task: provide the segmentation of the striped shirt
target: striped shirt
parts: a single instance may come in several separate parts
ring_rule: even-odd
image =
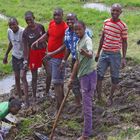
[[[119,19],[117,22],[112,21],[112,19],[108,19],[104,21],[103,31],[104,33],[104,39],[102,49],[106,51],[117,52],[122,48],[122,41],[123,39],[127,39],[127,28],[126,24]]]

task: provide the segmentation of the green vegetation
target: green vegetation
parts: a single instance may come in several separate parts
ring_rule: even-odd
[[[110,136],[109,135],[108,140],[139,140],[140,136],[140,134],[139,130],[135,130],[135,129],[130,127],[130,128],[125,129],[127,130],[122,130],[116,137]]]
[[[81,124],[80,124],[75,120],[68,120],[70,121],[67,120],[65,121],[63,121],[63,125],[67,126],[68,128],[76,131],[81,130]]]
[[[15,139],[21,139],[23,137],[27,136],[27,133],[29,135],[33,133],[31,128],[29,127],[34,123],[34,119],[32,118],[33,119],[28,118],[26,119],[24,119],[21,123],[21,125],[19,133]]]
[[[135,6],[140,7],[140,1],[138,0],[132,0],[134,1],[130,0],[103,0],[101,1],[108,4],[112,4],[118,2],[116,3],[121,3],[122,5],[127,7],[130,6]]]
[[[57,7],[62,7],[64,10],[64,18],[67,13],[72,12],[76,13],[79,19],[81,19],[86,22],[87,26],[89,26],[94,32],[94,42],[95,50],[98,46],[99,38],[99,34],[101,30],[103,21],[110,16],[109,13],[105,12],[100,12],[96,10],[92,9],[85,9],[81,6],[85,3],[75,0],[67,0],[69,1],[63,0],[58,0],[60,1],[54,0],[39,0],[41,1],[33,0],[13,0],[2,2],[4,1],[0,0],[0,13],[1,13],[9,17],[12,16],[17,17],[18,21],[19,19],[19,24],[25,28],[26,24],[24,20],[24,13],[29,10],[32,10],[34,13],[37,21],[42,23],[46,28],[47,29],[48,24],[52,17],[53,10]],[[126,7],[121,17],[127,24],[129,29],[129,38],[128,53],[128,57],[130,57],[136,61],[137,63],[140,59],[139,50],[140,50],[136,43],[139,38],[138,37],[140,34],[138,30],[140,27],[139,21],[140,19],[140,8],[140,4],[139,0],[132,0],[134,1],[128,0],[122,0],[118,1],[114,0],[103,0],[99,2],[105,2],[105,3],[110,5],[115,2],[119,2],[124,6]],[[4,21],[0,20],[0,30],[1,28],[0,37],[0,46],[1,54],[0,61],[3,57],[8,43],[7,40],[7,21]],[[1,65],[0,69],[0,73],[6,73],[11,71],[10,66],[8,65],[4,66],[1,60],[0,65]],[[137,10],[134,7],[132,11],[131,8],[126,8],[131,6],[137,6]],[[88,0],[93,2],[95,1],[93,0]],[[9,58],[10,60],[10,55]]]

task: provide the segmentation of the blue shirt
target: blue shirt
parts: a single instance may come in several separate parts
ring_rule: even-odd
[[[72,56],[72,59],[76,59],[76,47],[79,40],[79,39],[75,32],[69,28],[67,28],[65,32],[64,43],[66,47],[70,52]],[[87,35],[91,38],[92,38],[92,34],[93,35],[91,31],[92,30],[86,29],[86,31],[85,31]]]
[[[64,43],[66,47],[70,52],[72,56],[72,59],[76,59],[76,46],[79,39],[75,32],[73,31],[69,28],[67,28],[65,32]]]

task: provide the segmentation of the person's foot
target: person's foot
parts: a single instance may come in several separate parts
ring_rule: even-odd
[[[89,140],[89,137],[85,136],[81,135],[83,136],[81,136],[76,140]]]

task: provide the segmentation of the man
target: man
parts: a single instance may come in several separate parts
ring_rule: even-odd
[[[72,68],[70,69],[73,69],[74,64],[76,60],[76,46],[79,39],[79,38],[74,31],[74,24],[77,20],[77,18],[75,14],[73,13],[68,13],[66,19],[68,27],[65,32],[64,42],[65,48],[66,46],[65,53],[64,57],[61,63],[61,68],[64,67],[65,64],[70,54],[72,55]],[[75,103],[76,105],[72,108],[71,108],[69,112],[71,112],[69,113],[75,112],[76,109],[80,107],[81,107],[81,100],[80,85],[79,81],[76,75],[73,83],[73,85],[72,90],[75,96]]]
[[[17,93],[20,99],[22,96],[20,84],[20,74],[23,67],[23,49],[22,36],[24,29],[22,27],[18,26],[18,22],[16,18],[10,18],[8,22],[9,27],[8,32],[8,36],[9,44],[3,60],[3,63],[6,64],[8,63],[8,55],[11,50],[12,50],[12,65],[15,76],[15,82]]]
[[[53,15],[53,19],[49,24],[48,31],[43,36],[33,43],[32,47],[36,45],[36,44],[45,40],[49,41],[48,42],[48,50],[47,54],[44,58],[44,60],[47,66],[46,65],[47,72],[46,89],[46,93],[50,93],[49,92],[50,87],[51,81],[54,86],[54,90],[57,103],[57,110],[58,110],[60,106],[64,96],[63,85],[64,87],[64,68],[63,70],[59,68],[59,67],[64,56],[64,50],[65,48],[63,44],[64,37],[66,28],[67,28],[67,24],[63,21],[63,10],[59,8],[57,8],[56,10],[55,8]]]
[[[121,63],[122,61],[122,66],[123,68],[126,64],[126,60],[127,42],[127,27],[125,23],[119,19],[119,17],[122,12],[122,8],[120,4],[113,4],[111,8],[111,17],[112,18],[105,20],[103,28],[102,36],[101,37],[99,46],[97,54],[95,59],[97,60],[98,62],[97,73],[98,74],[97,87],[98,100],[100,100],[102,99],[101,94],[102,81],[106,70],[107,70],[108,65],[110,67],[111,79],[112,82],[110,95],[108,99],[107,105],[111,105],[113,101],[113,95],[117,87],[117,85],[119,82],[119,71]],[[122,60],[120,51],[122,48]],[[102,51],[100,58],[99,57],[101,49]],[[98,61],[98,57],[99,58],[99,61]]]
[[[24,31],[23,34],[24,52],[24,70],[22,74],[22,77],[26,84],[25,89],[25,99],[27,104],[25,105],[29,106],[28,97],[28,84],[26,78],[26,74],[28,66],[29,66],[30,69],[32,74],[32,83],[33,99],[33,103],[37,102],[36,101],[36,94],[37,86],[38,68],[39,68],[43,65],[42,60],[45,55],[46,49],[46,42],[42,42],[37,44],[34,48],[35,49],[31,48],[32,43],[42,36],[45,32],[45,30],[44,26],[40,24],[35,22],[35,18],[33,12],[29,11],[28,10],[25,14],[25,20],[27,24],[27,26]]]

